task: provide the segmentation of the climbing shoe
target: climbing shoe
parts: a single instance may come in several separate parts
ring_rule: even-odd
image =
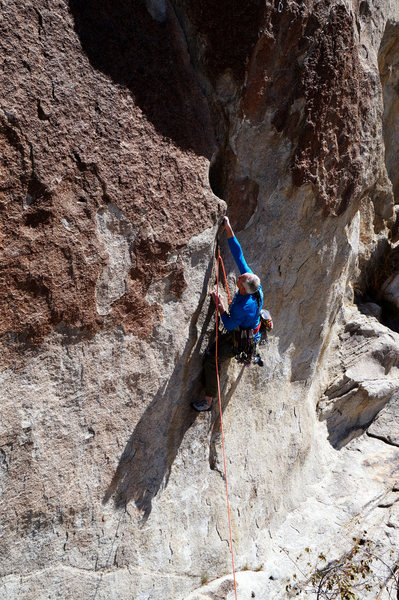
[[[199,412],[207,411],[211,411],[212,407],[212,403],[209,405],[207,401],[204,399],[197,402],[192,402],[191,405],[193,409]]]

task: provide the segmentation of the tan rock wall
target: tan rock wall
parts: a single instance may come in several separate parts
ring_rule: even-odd
[[[276,329],[263,353],[265,368],[245,368],[234,361],[222,370],[223,416],[239,598],[284,599],[294,560],[306,571],[306,556],[295,558],[308,546],[332,559],[341,556],[366,529],[383,554],[397,547],[397,437],[387,423],[396,421],[397,339],[385,326],[356,311],[352,283],[394,227],[394,137],[389,134],[396,104],[394,80],[384,74],[396,64],[397,2],[285,2],[281,14],[275,2],[227,3],[161,2],[42,2],[32,6],[3,1],[0,42],[4,59],[1,99],[1,330],[2,336],[0,460],[1,512],[1,599],[46,598],[143,600],[233,598],[219,418],[216,411],[196,416],[188,403],[201,395],[201,357],[215,322],[207,294],[214,284],[215,235],[226,203],[250,265],[260,276]],[[235,270],[222,237],[221,244],[231,284]],[[352,387],[351,402],[334,392],[348,381]],[[340,420],[346,409],[352,420],[350,430]]]

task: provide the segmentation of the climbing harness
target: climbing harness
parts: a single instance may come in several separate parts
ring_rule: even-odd
[[[221,436],[223,456],[225,480],[227,509],[230,540],[230,548],[231,552],[233,576],[235,596],[235,600],[237,600],[237,591],[235,571],[233,544],[230,511],[227,476],[226,457],[225,451],[223,427],[222,416],[222,410],[219,373],[218,364],[218,342],[219,310],[218,303],[216,303],[216,335],[215,350],[216,372],[217,385],[219,410],[220,416]],[[229,300],[230,303],[230,294],[228,288],[226,275],[222,259],[218,250],[217,269],[217,277],[216,286],[217,298],[219,293],[219,266],[221,263],[227,289]]]
[[[267,341],[267,333],[273,329],[273,323],[270,313],[265,309],[261,309],[260,304],[260,297],[258,292],[255,297],[258,304],[259,316],[259,325],[254,329],[246,329],[240,328],[234,331],[234,345],[235,357],[238,362],[247,366],[251,364],[256,364],[260,367],[264,366],[263,361],[258,351],[258,345],[265,345]],[[261,335],[260,339],[255,339],[255,337],[259,332]]]
[[[234,339],[233,346],[235,354],[235,359],[240,363],[249,366],[251,363],[258,364],[258,366],[263,366],[263,362],[257,350],[257,342],[254,337],[260,328],[260,324],[256,329],[242,329],[240,328],[234,332]]]

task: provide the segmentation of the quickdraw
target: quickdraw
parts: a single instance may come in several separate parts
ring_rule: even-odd
[[[240,363],[248,366],[252,363],[262,367],[264,363],[257,350],[258,343],[254,339],[254,330],[240,329],[234,332],[234,341],[233,346],[235,354],[235,359]]]

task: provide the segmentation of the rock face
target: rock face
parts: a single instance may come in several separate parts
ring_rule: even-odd
[[[398,366],[399,362],[399,336],[382,325],[376,319],[356,314],[351,319],[348,317],[345,328],[340,337],[341,344],[339,350],[341,371],[330,384],[319,404],[321,418],[327,421],[330,442],[334,448],[341,449],[352,439],[368,431],[374,431],[378,423],[386,423],[385,411],[389,414],[397,402],[399,390]],[[396,438],[394,416],[388,429],[393,431],[387,436]]]
[[[229,213],[249,264],[260,277],[276,328],[262,353],[265,366],[245,368],[234,360],[222,370],[222,402],[238,598],[284,599],[297,592],[308,599],[316,596],[308,581],[324,556],[329,564],[353,551],[353,538],[369,540],[377,557],[370,586],[358,597],[374,600],[382,580],[386,600],[397,585],[393,570],[398,544],[398,447],[399,339],[394,318],[385,319],[377,282],[396,275],[386,271],[398,233],[398,117],[399,6],[395,0],[289,1],[243,2],[172,0],[38,2],[23,5],[0,1],[0,44],[3,60],[0,113],[1,371],[0,485],[2,494],[0,599],[187,600],[234,599],[219,412],[196,415],[189,403],[202,395],[201,358],[214,329],[214,312],[207,293],[214,287],[216,240],[221,217]],[[235,270],[222,234],[219,238],[230,281]]]
[[[5,58],[1,122],[3,157],[2,188],[8,199],[2,203],[4,270],[2,293],[6,311],[2,314],[1,333],[16,332],[25,341],[39,342],[57,326],[76,327],[89,335],[103,329],[105,314],[115,323],[142,336],[151,335],[154,323],[161,319],[161,307],[144,299],[154,276],[167,280],[171,297],[179,298],[185,286],[180,251],[192,236],[214,224],[219,205],[207,188],[207,165],[215,146],[207,107],[189,63],[176,19],[171,19],[163,27],[153,20],[144,5],[115,4],[113,10],[93,2],[61,3],[57,9],[46,2],[28,6],[21,16],[12,2],[2,16],[2,53]],[[117,250],[121,236],[126,248]]]

